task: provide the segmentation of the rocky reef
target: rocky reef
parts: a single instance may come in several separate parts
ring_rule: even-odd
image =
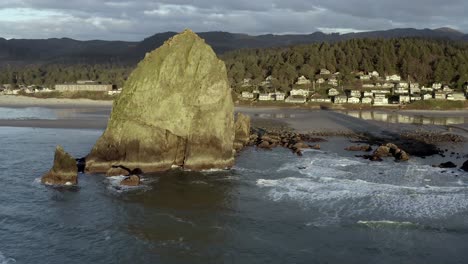
[[[190,30],[186,30],[165,42],[162,46],[147,55],[138,65],[125,84],[121,95],[115,100],[109,122],[105,131],[86,158],[86,171],[93,173],[105,173],[117,166],[124,166],[131,169],[139,168],[144,172],[164,171],[174,167],[180,167],[191,170],[216,169],[230,167],[234,162],[234,140],[235,136],[234,119],[234,107],[224,62],[217,58],[211,47],[202,39]]]
[[[65,152],[61,146],[57,146],[55,152],[54,159],[54,163],[52,169],[43,176],[41,180],[42,184],[53,185],[77,185],[77,167],[76,160],[69,154]]]

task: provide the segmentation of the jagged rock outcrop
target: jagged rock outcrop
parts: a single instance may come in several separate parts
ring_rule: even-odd
[[[410,157],[408,153],[401,149],[396,145],[392,143],[387,143],[389,144],[379,146],[374,152],[370,159],[376,161],[381,161],[382,156],[383,157],[394,157],[396,162],[397,161],[407,161],[411,158]]]
[[[107,128],[86,158],[86,171],[105,173],[114,165],[121,165],[131,169],[139,168],[144,172],[162,171],[177,166],[192,170],[196,170],[231,167],[234,162],[234,107],[224,62],[217,58],[210,46],[189,29],[166,41],[161,47],[150,53],[141,61],[125,83],[122,93],[115,101]]]
[[[54,159],[54,163],[52,169],[43,176],[41,180],[42,184],[53,185],[77,185],[77,163],[75,159],[69,154],[65,152],[61,146],[57,146],[55,152]]]
[[[242,114],[243,113],[238,113],[236,117],[235,126],[235,136],[234,147],[236,151],[240,150],[249,143],[250,139],[250,127],[251,121],[250,116]]]
[[[468,160],[466,161],[462,164],[462,165],[460,169],[464,170],[464,171],[468,172]]]
[[[123,179],[120,183],[120,185],[125,186],[139,186],[140,184],[140,177],[137,175],[131,175]]]

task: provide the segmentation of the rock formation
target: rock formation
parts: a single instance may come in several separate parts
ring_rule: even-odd
[[[372,156],[371,160],[380,161],[382,157],[394,157],[396,162],[397,161],[407,161],[411,158],[410,157],[408,153],[401,149],[396,145],[392,143],[387,143],[389,144],[379,146],[374,152]]]
[[[115,101],[107,128],[86,158],[86,171],[105,173],[114,165],[121,165],[131,169],[140,168],[143,172],[165,171],[177,165],[186,169],[196,170],[231,167],[234,162],[233,144],[234,140],[234,107],[224,62],[217,58],[211,47],[189,29],[167,41],[160,47],[147,55],[138,65],[124,85],[122,93]]]
[[[241,113],[238,113],[236,118],[235,125],[235,136],[234,147],[236,151],[240,150],[249,143],[250,137],[250,117]]]
[[[120,185],[125,186],[136,186],[140,185],[140,177],[137,175],[132,175],[127,177],[120,182]]]
[[[57,146],[55,152],[54,159],[54,163],[52,169],[42,177],[41,182],[48,185],[77,185],[77,164],[75,159],[69,154],[65,152],[61,146]]]
[[[462,164],[462,165],[460,169],[461,169],[468,172],[468,160],[466,161]]]

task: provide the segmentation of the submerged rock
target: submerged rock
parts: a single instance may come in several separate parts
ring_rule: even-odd
[[[396,145],[392,143],[387,143],[389,144],[379,146],[373,153],[372,155],[374,158],[370,160],[381,161],[382,156],[383,157],[394,157],[396,162],[397,161],[407,161],[411,158],[410,157],[408,153],[401,149]]]
[[[125,186],[136,186],[140,185],[140,177],[137,175],[132,175],[127,177],[120,182],[120,185]]]
[[[237,116],[235,123],[235,136],[234,147],[236,151],[240,150],[249,143],[250,139],[250,117],[241,113],[238,113]]]
[[[372,147],[369,145],[352,145],[354,146],[349,146],[345,148],[345,150],[350,151],[360,151],[367,152],[372,151]]]
[[[438,165],[433,166],[435,167],[444,168],[456,168],[457,166],[457,165],[450,161],[446,162],[445,162]]]
[[[231,167],[234,162],[234,107],[224,62],[218,59],[211,47],[189,29],[167,41],[160,47],[146,56],[128,78],[120,95],[115,101],[107,128],[99,139],[86,159],[86,171],[106,173],[113,165],[118,164],[130,168],[140,168],[145,172],[164,171],[176,166],[192,170],[199,170]]]
[[[61,146],[57,146],[55,152],[54,159],[54,163],[52,169],[43,176],[41,180],[42,184],[53,185],[77,185],[77,161],[69,154],[65,152]]]

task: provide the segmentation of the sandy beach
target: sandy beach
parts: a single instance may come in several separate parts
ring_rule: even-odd
[[[31,97],[24,96],[4,95],[0,95],[0,106],[18,107],[33,106],[58,107],[56,106],[112,106],[112,101],[104,101],[85,99],[67,99],[51,98],[43,99]]]

